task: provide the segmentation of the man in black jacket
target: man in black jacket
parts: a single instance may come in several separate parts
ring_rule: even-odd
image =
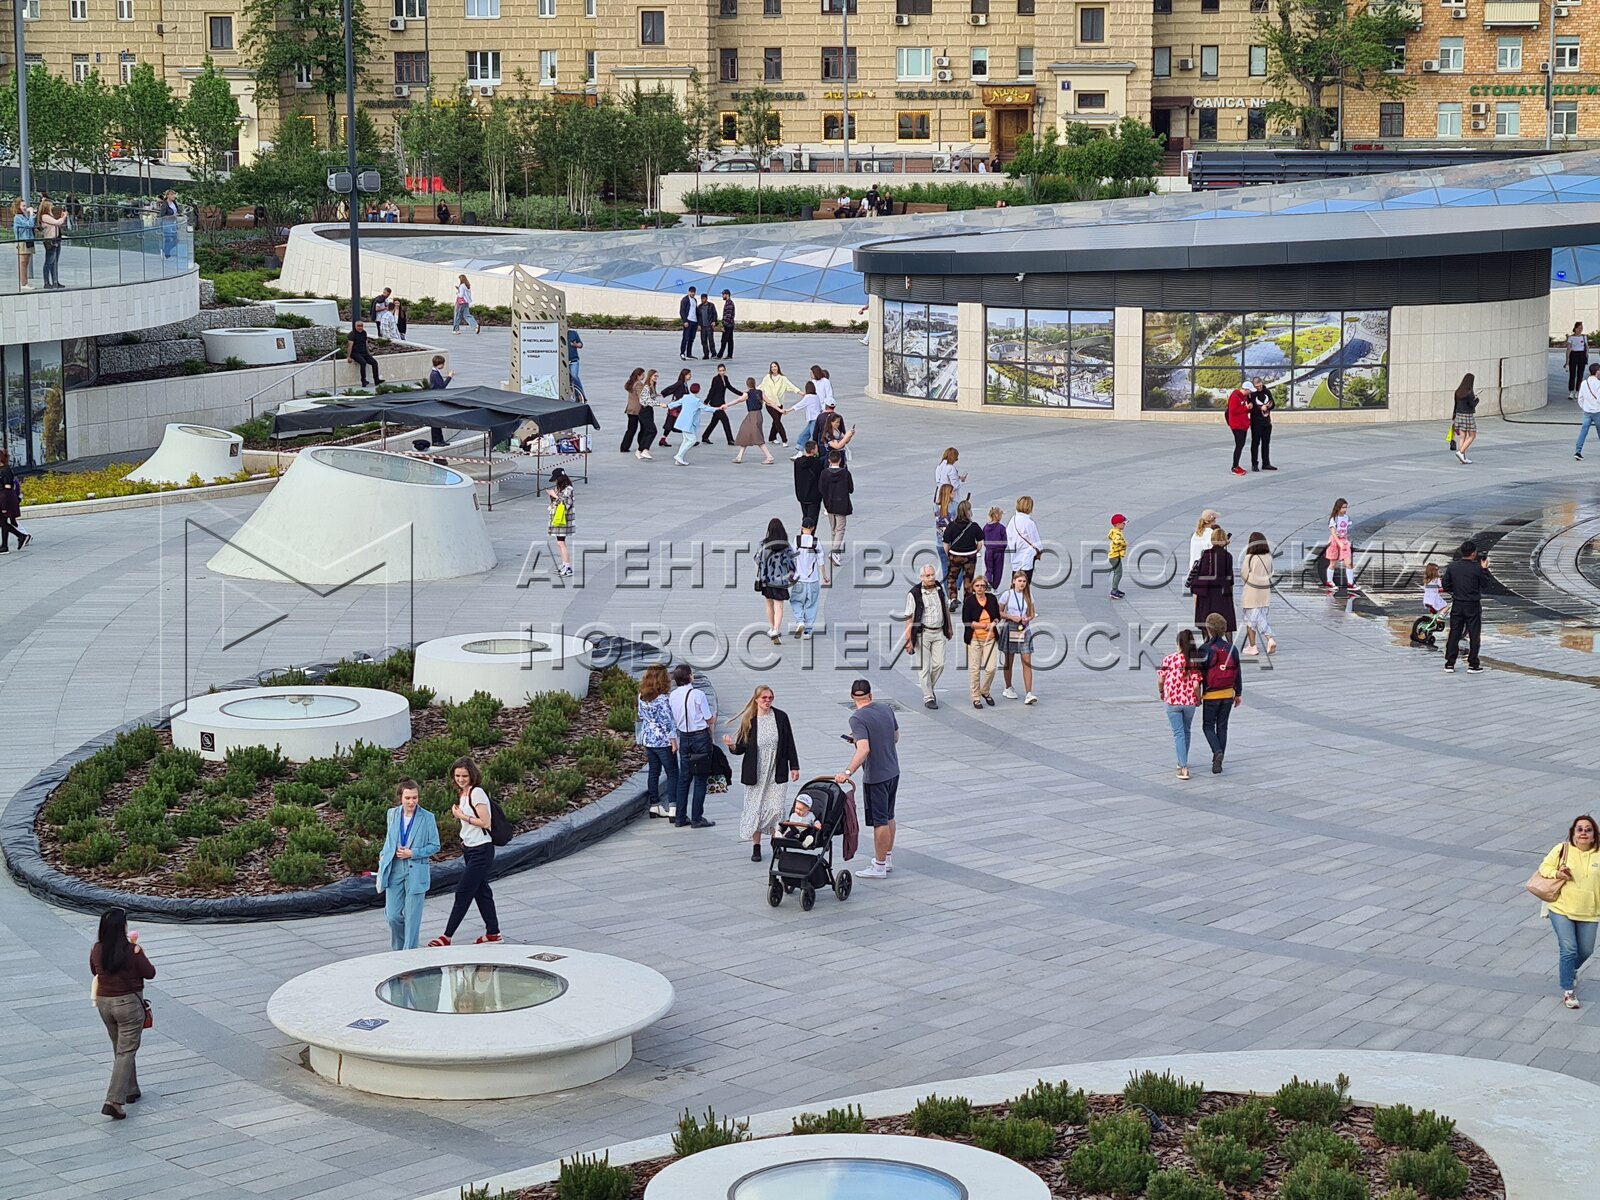
[[[720,423],[728,446],[734,446],[735,440],[727,413],[722,407],[728,400],[729,392],[739,393],[727,373],[725,365],[719,365],[709,387],[704,411],[714,410],[713,414],[700,435],[700,446],[709,445],[712,435]]]
[[[945,647],[953,632],[950,608],[934,567],[930,563],[921,567],[920,581],[909,590],[910,602],[906,622],[905,645],[906,653],[917,655],[917,668],[925,707],[937,710],[935,687],[944,667]]]
[[[1493,579],[1487,568],[1487,556],[1480,558],[1475,542],[1468,540],[1461,545],[1458,558],[1447,565],[1442,578],[1442,589],[1452,597],[1445,655],[1445,671],[1453,673],[1463,631],[1468,639],[1468,673],[1481,673],[1483,669],[1479,661],[1482,621],[1482,595],[1485,582]]]
[[[720,344],[716,356],[720,359],[731,360],[733,354],[736,308],[728,289],[724,289],[721,294],[722,299]]]
[[[680,360],[692,359],[699,319],[696,287],[690,286],[684,296],[680,298],[679,312],[682,329],[679,354]]]
[[[802,454],[793,461],[795,496],[802,510],[801,525],[815,530],[818,523],[822,499],[820,480],[823,464],[816,441],[806,441]]]
[[[849,468],[844,464],[843,455],[838,451],[831,451],[828,457],[828,463],[819,474],[819,487],[823,509],[828,514],[831,533],[830,563],[838,566],[842,561],[842,552],[848,516],[854,511],[850,497],[853,492],[853,481]]]
[[[716,333],[717,311],[715,303],[709,294],[702,295],[698,309],[700,325],[699,332],[703,360],[713,357],[715,350],[714,342]]]

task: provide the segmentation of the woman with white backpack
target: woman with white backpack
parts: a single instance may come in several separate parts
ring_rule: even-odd
[[[781,628],[783,620],[783,606],[790,598],[790,588],[795,579],[796,551],[790,544],[786,530],[780,518],[775,517],[770,520],[763,543],[756,553],[756,574],[755,589],[763,595],[769,636],[775,644],[781,644]]]

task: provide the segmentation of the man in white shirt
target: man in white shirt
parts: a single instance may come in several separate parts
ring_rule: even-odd
[[[938,709],[935,688],[944,666],[945,644],[953,635],[951,614],[933,565],[924,564],[921,568],[919,583],[910,589],[908,611],[906,615],[905,647],[907,654],[917,655],[917,667],[925,708]]]
[[[673,722],[679,734],[679,767],[676,798],[676,827],[711,828],[716,822],[703,818],[703,809],[709,775],[693,773],[691,763],[712,753],[716,716],[706,691],[694,686],[692,668],[680,663],[673,671],[674,688],[669,695],[669,708]],[[690,808],[691,782],[692,786],[692,813]]]
[[[1578,388],[1577,399],[1583,418],[1576,444],[1574,454],[1575,459],[1582,461],[1582,449],[1588,433],[1592,425],[1600,434],[1600,363],[1589,364],[1587,376]]]

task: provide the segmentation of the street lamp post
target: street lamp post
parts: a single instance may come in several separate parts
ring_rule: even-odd
[[[1556,14],[1556,0],[1551,0],[1549,22],[1549,51],[1546,63],[1546,82],[1545,95],[1546,118],[1545,150],[1553,150],[1553,108],[1556,36],[1555,30]]]
[[[347,206],[349,233],[351,312],[352,327],[362,313],[360,275],[359,210],[356,126],[355,71],[353,25],[353,0],[343,0],[344,61],[346,98],[346,132],[347,168],[350,178]]]
[[[19,194],[25,199],[32,194],[31,173],[27,108],[27,71],[25,51],[24,20],[24,11],[27,0],[14,0],[14,71],[17,84],[19,185]]]
[[[848,15],[850,0],[836,0],[841,9],[841,21],[843,92],[842,113],[843,157],[843,172],[848,175],[850,168],[850,120],[849,93],[853,74],[850,67],[848,32]]]

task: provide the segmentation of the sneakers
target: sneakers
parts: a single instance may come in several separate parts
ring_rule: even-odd
[[[929,697],[924,700],[924,707],[931,710],[936,710],[938,707],[937,699],[933,697]]]
[[[430,947],[448,947],[452,945],[451,939],[445,935],[441,935],[431,940],[426,944]]]
[[[835,566],[842,565],[842,551],[832,551],[829,556],[831,563]]]
[[[475,944],[482,944],[499,943],[503,941],[502,935],[498,933],[489,934],[487,933],[475,939]]]
[[[1259,650],[1254,645],[1245,647],[1240,653],[1242,657],[1255,657],[1259,656]]]
[[[1575,452],[1573,456],[1576,461],[1583,461],[1583,455],[1579,452]]]
[[[1242,476],[1248,473],[1241,467],[1236,466],[1231,469],[1233,474],[1237,476]]]
[[[804,629],[800,633],[796,635],[800,640],[811,640],[813,636],[812,631],[808,629]]]
[[[1003,697],[1009,699],[1017,699],[1018,695],[1011,686],[1006,686],[1003,690]]]
[[[638,453],[638,458],[643,461],[653,461],[653,457],[648,450],[643,450]]]
[[[1581,1006],[1575,995],[1574,991],[1569,990],[1563,992],[1563,1003],[1565,1007],[1571,1010],[1578,1010]]]
[[[1334,589],[1334,585],[1330,580],[1322,584],[1323,591],[1331,593]]]
[[[1451,663],[1446,663],[1443,670],[1448,673],[1455,673],[1455,666]]]
[[[1024,700],[1025,705],[1033,705],[1037,703],[1037,696],[1031,692],[1026,693]]]
[[[573,569],[570,564],[563,564],[558,570],[559,577],[569,577],[573,575]]]
[[[1467,667],[1468,673],[1483,673],[1485,669],[1480,665]]]
[[[886,879],[889,873],[886,865],[875,861],[868,867],[853,873],[856,879]]]
[[[1125,598],[1125,593],[1119,590],[1112,590],[1109,594],[1111,599],[1120,599]]]

